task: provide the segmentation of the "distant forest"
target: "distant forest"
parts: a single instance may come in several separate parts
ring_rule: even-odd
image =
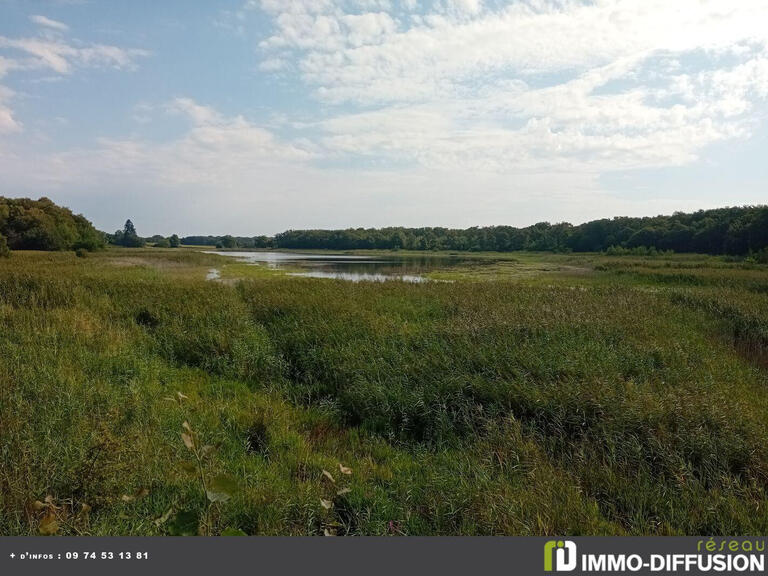
[[[183,245],[199,246],[208,246],[220,248],[271,248],[275,247],[274,238],[266,236],[246,237],[226,235],[224,236],[190,236],[182,237],[181,241]]]
[[[611,251],[615,253],[647,250],[718,254],[745,255],[768,250],[768,206],[749,206],[717,209],[644,218],[619,217],[597,220],[576,226],[566,223],[551,224],[544,222],[524,228],[500,226],[453,229],[436,227],[418,228],[395,227],[376,229],[314,230],[289,230],[272,237],[192,236],[181,238],[183,244],[217,246],[221,248],[265,248],[349,250],[366,249],[438,250],[459,251],[519,251],[592,252]]]
[[[149,244],[160,248],[184,245],[211,246],[222,248],[268,248],[349,250],[363,249],[474,251],[500,251],[607,252],[614,253],[660,251],[738,255],[760,254],[760,260],[768,260],[768,206],[733,207],[644,218],[619,217],[597,220],[575,226],[568,223],[551,224],[544,222],[523,228],[500,226],[453,229],[439,227],[326,230],[290,230],[271,237],[200,236],[140,237],[131,221],[126,221],[124,228],[112,234],[100,233],[83,215],[77,215],[45,198],[37,200],[0,198],[0,255],[8,254],[8,250],[96,250],[108,243],[129,247],[139,247]]]

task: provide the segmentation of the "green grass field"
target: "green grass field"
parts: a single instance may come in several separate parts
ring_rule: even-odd
[[[707,256],[612,257],[599,255],[483,254],[456,269],[432,272],[432,278],[451,282],[359,284],[291,277],[190,250],[112,249],[80,259],[71,253],[16,252],[0,262],[0,534],[134,535],[177,534],[382,535],[485,534],[768,534],[768,267]],[[204,280],[211,267],[221,269],[221,282]]]

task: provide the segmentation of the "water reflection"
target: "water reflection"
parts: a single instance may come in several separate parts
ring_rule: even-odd
[[[390,280],[399,280],[404,282],[419,283],[427,281],[426,277],[415,275],[398,275],[392,274],[349,272],[317,271],[311,271],[309,272],[300,272],[290,273],[288,275],[317,278],[325,278],[338,279],[356,282],[362,281],[379,282]]]
[[[438,268],[445,268],[460,263],[463,259],[452,256],[406,256],[388,255],[378,258],[367,256],[340,254],[319,254],[288,252],[231,252],[211,251],[206,253],[215,254],[234,258],[250,263],[284,271],[295,276],[338,279],[354,282],[381,282],[391,280],[416,283],[428,281],[424,274]]]

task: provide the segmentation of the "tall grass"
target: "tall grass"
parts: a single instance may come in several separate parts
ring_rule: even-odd
[[[520,255],[497,269],[513,271],[480,283],[456,269],[457,282],[360,284],[255,274],[234,285],[203,280],[210,265],[227,266],[213,255],[157,250],[111,250],[82,260],[66,254],[16,253],[0,264],[0,531],[4,534],[228,534],[749,534],[768,531],[766,488],[768,481],[768,377],[761,361],[768,295],[754,287],[768,284],[768,270],[710,258],[558,256],[525,275],[513,274],[516,263],[531,271],[534,257]],[[750,340],[750,353],[738,344],[734,331]]]

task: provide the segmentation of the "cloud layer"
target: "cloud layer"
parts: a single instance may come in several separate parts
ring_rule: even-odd
[[[317,125],[324,132],[323,145],[335,153],[385,156],[400,161],[411,159],[427,167],[462,166],[506,172],[525,170],[604,170],[681,165],[695,160],[702,149],[715,142],[750,134],[757,112],[764,115],[768,72],[768,29],[764,25],[768,4],[765,0],[681,0],[674,2],[656,0],[534,1],[503,4],[472,0],[434,1],[426,11],[415,12],[416,3],[376,1],[262,1],[248,4],[271,16],[273,33],[261,42],[263,71],[296,74],[319,101],[340,111]]]

